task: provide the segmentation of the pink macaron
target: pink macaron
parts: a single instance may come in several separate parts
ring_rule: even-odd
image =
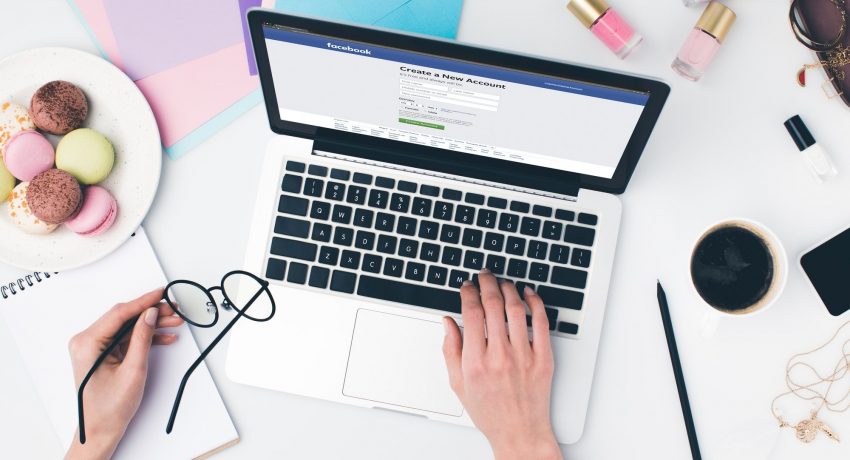
[[[3,152],[3,156],[6,167],[13,176],[22,181],[30,181],[39,174],[53,167],[55,159],[54,148],[47,138],[36,131],[28,130],[19,132],[12,136],[5,145]]]
[[[66,222],[65,224],[67,228],[80,235],[90,237],[100,235],[109,229],[113,224],[116,218],[118,210],[117,200],[105,189],[99,186],[90,186],[85,189],[83,205],[76,217]]]

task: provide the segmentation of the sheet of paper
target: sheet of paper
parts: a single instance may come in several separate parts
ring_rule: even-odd
[[[242,44],[242,31],[238,16],[239,12],[237,4],[232,0],[132,0],[102,0],[124,65],[123,69],[134,81],[201,57],[235,44]]]

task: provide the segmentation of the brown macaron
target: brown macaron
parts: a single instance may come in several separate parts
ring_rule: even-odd
[[[88,102],[83,92],[75,85],[66,81],[52,81],[39,88],[32,97],[30,110],[35,124],[38,128],[51,134],[62,135],[80,127],[88,114]]]
[[[31,181],[26,194],[26,199],[31,210],[35,216],[49,224],[62,224],[76,215],[81,207],[82,203],[82,193],[80,185],[73,176],[66,172],[58,169],[50,169],[39,174]]]

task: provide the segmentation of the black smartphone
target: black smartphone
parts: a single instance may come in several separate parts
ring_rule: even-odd
[[[824,241],[805,253],[800,258],[800,265],[817,293],[832,316],[838,316],[850,309],[850,227]]]

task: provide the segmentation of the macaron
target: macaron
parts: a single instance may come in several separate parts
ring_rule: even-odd
[[[35,216],[50,224],[62,224],[75,216],[81,207],[82,201],[82,191],[80,186],[73,176],[63,170],[55,169],[50,169],[36,176],[30,183],[27,192],[26,199],[30,208]]]
[[[91,185],[103,181],[110,173],[114,165],[115,155],[113,147],[109,140],[97,131],[86,128],[70,131],[59,143],[56,150],[56,167],[70,173],[82,184]]]
[[[53,146],[44,136],[36,131],[30,130],[19,132],[11,137],[3,150],[3,157],[6,168],[13,176],[22,181],[30,181],[37,175],[53,167],[55,158]]]
[[[32,97],[30,107],[35,124],[38,128],[51,134],[62,135],[80,127],[88,114],[88,102],[83,92],[75,85],[66,81],[51,81],[38,89]]]
[[[14,223],[19,229],[27,233],[37,235],[44,235],[49,233],[56,229],[57,225],[47,223],[35,216],[28,205],[28,202],[26,198],[29,185],[29,182],[22,182],[11,192],[8,198],[7,212]]]
[[[6,168],[3,161],[0,160],[0,202],[5,201],[14,188],[16,183],[16,179]]]
[[[117,215],[118,209],[117,201],[107,190],[99,186],[89,186],[84,192],[83,204],[78,214],[73,218],[65,223],[65,226],[76,233],[83,236],[90,237],[96,236],[101,234],[108,230],[114,223]]]
[[[9,101],[0,103],[0,153],[9,139],[15,134],[21,131],[28,130],[34,130],[36,126],[27,108]]]

